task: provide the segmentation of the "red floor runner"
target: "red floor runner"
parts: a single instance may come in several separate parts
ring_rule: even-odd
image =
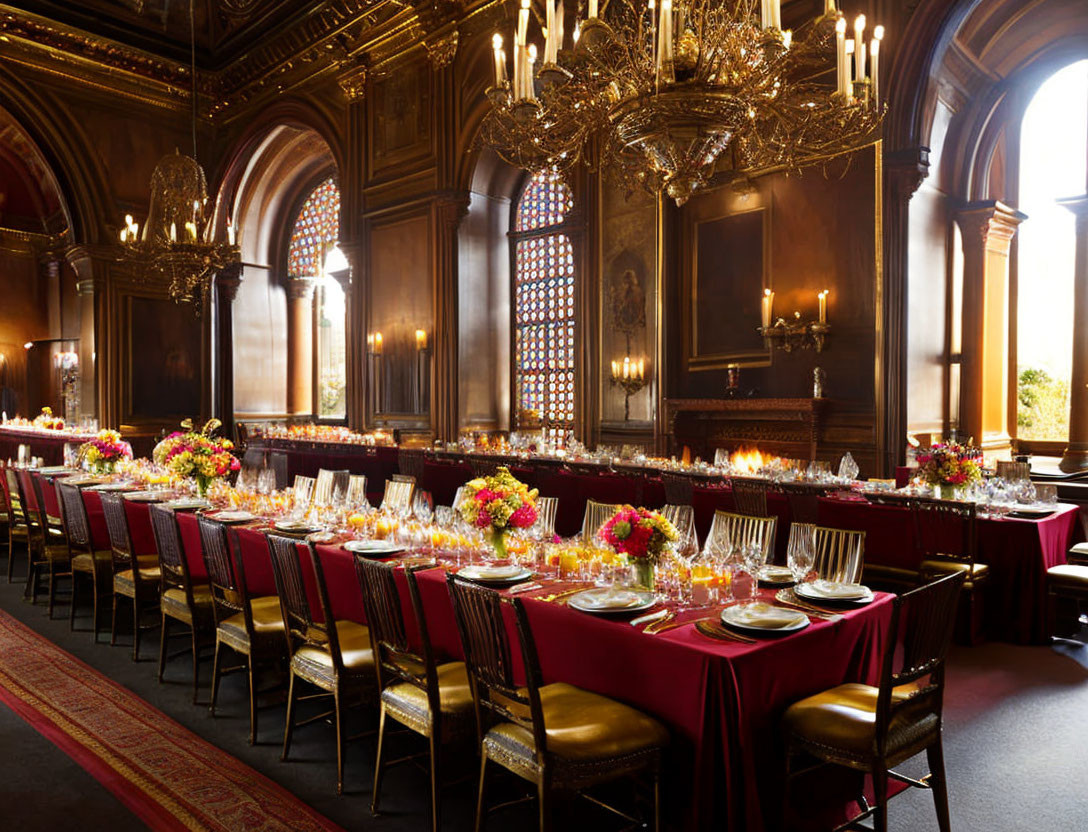
[[[44,736],[61,748],[154,830],[244,830],[341,832],[340,828],[294,797],[290,792],[189,731],[128,690],[114,682],[0,610],[0,699]]]

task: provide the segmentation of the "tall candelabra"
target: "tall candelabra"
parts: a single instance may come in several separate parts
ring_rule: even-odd
[[[634,361],[627,355],[620,361],[612,360],[611,365],[611,386],[620,387],[624,392],[624,422],[630,421],[630,398],[646,387],[645,364],[644,358]]]

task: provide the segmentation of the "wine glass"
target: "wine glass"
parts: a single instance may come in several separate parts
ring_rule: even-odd
[[[802,583],[809,574],[814,564],[815,554],[814,529],[811,534],[801,534],[791,537],[787,555],[787,565],[795,582]]]
[[[758,583],[758,575],[765,563],[766,553],[758,541],[747,541],[740,547],[743,570],[751,577],[751,586],[749,591],[748,602],[753,602],[757,599]]]
[[[430,495],[427,491],[417,490],[413,497],[412,510],[416,519],[425,524],[430,522],[434,515],[434,511]]]

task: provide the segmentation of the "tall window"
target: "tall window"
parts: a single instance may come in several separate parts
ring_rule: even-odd
[[[563,232],[566,219],[573,206],[570,190],[555,172],[543,172],[532,176],[517,204],[513,239],[515,266],[514,308],[516,406],[518,426],[541,422],[550,438],[565,434],[574,425],[575,357],[574,262],[570,237]]]
[[[305,201],[293,226],[288,253],[288,271],[290,279],[310,278],[316,280],[314,347],[316,356],[315,407],[319,418],[344,418],[346,414],[346,326],[344,293],[338,281],[326,272],[326,260],[337,244],[339,231],[340,194],[335,180],[331,178],[318,185]]]
[[[1088,59],[1059,70],[1040,87],[1025,112],[1021,130],[1019,207],[1028,217],[1018,230],[1019,240],[1017,313],[1018,435],[1019,439],[1063,441],[1068,438],[1070,379],[1071,375],[1075,250],[1074,215],[1056,201],[1061,198],[1081,195],[1085,192],[1088,139]]]

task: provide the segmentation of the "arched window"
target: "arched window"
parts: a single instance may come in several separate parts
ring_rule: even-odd
[[[1032,441],[1063,441],[1068,439],[1072,347],[1075,252],[1074,215],[1057,201],[1084,194],[1088,140],[1088,60],[1079,61],[1055,73],[1039,88],[1027,108],[1021,125],[1019,207],[1028,217],[1019,228],[1017,315],[1018,439]]]
[[[339,232],[340,193],[335,179],[329,178],[316,187],[304,202],[293,225],[288,252],[288,279],[312,279],[316,281],[314,292],[314,353],[317,357],[314,397],[315,412],[319,418],[340,419],[346,417],[346,325],[344,292],[338,281],[326,271],[329,255],[337,245]]]
[[[514,290],[514,384],[518,427],[524,427],[540,421],[551,439],[573,429],[575,412],[575,349],[574,262],[571,238],[564,232],[566,219],[574,206],[570,190],[556,172],[542,172],[530,177],[516,206],[513,237],[515,269]]]

